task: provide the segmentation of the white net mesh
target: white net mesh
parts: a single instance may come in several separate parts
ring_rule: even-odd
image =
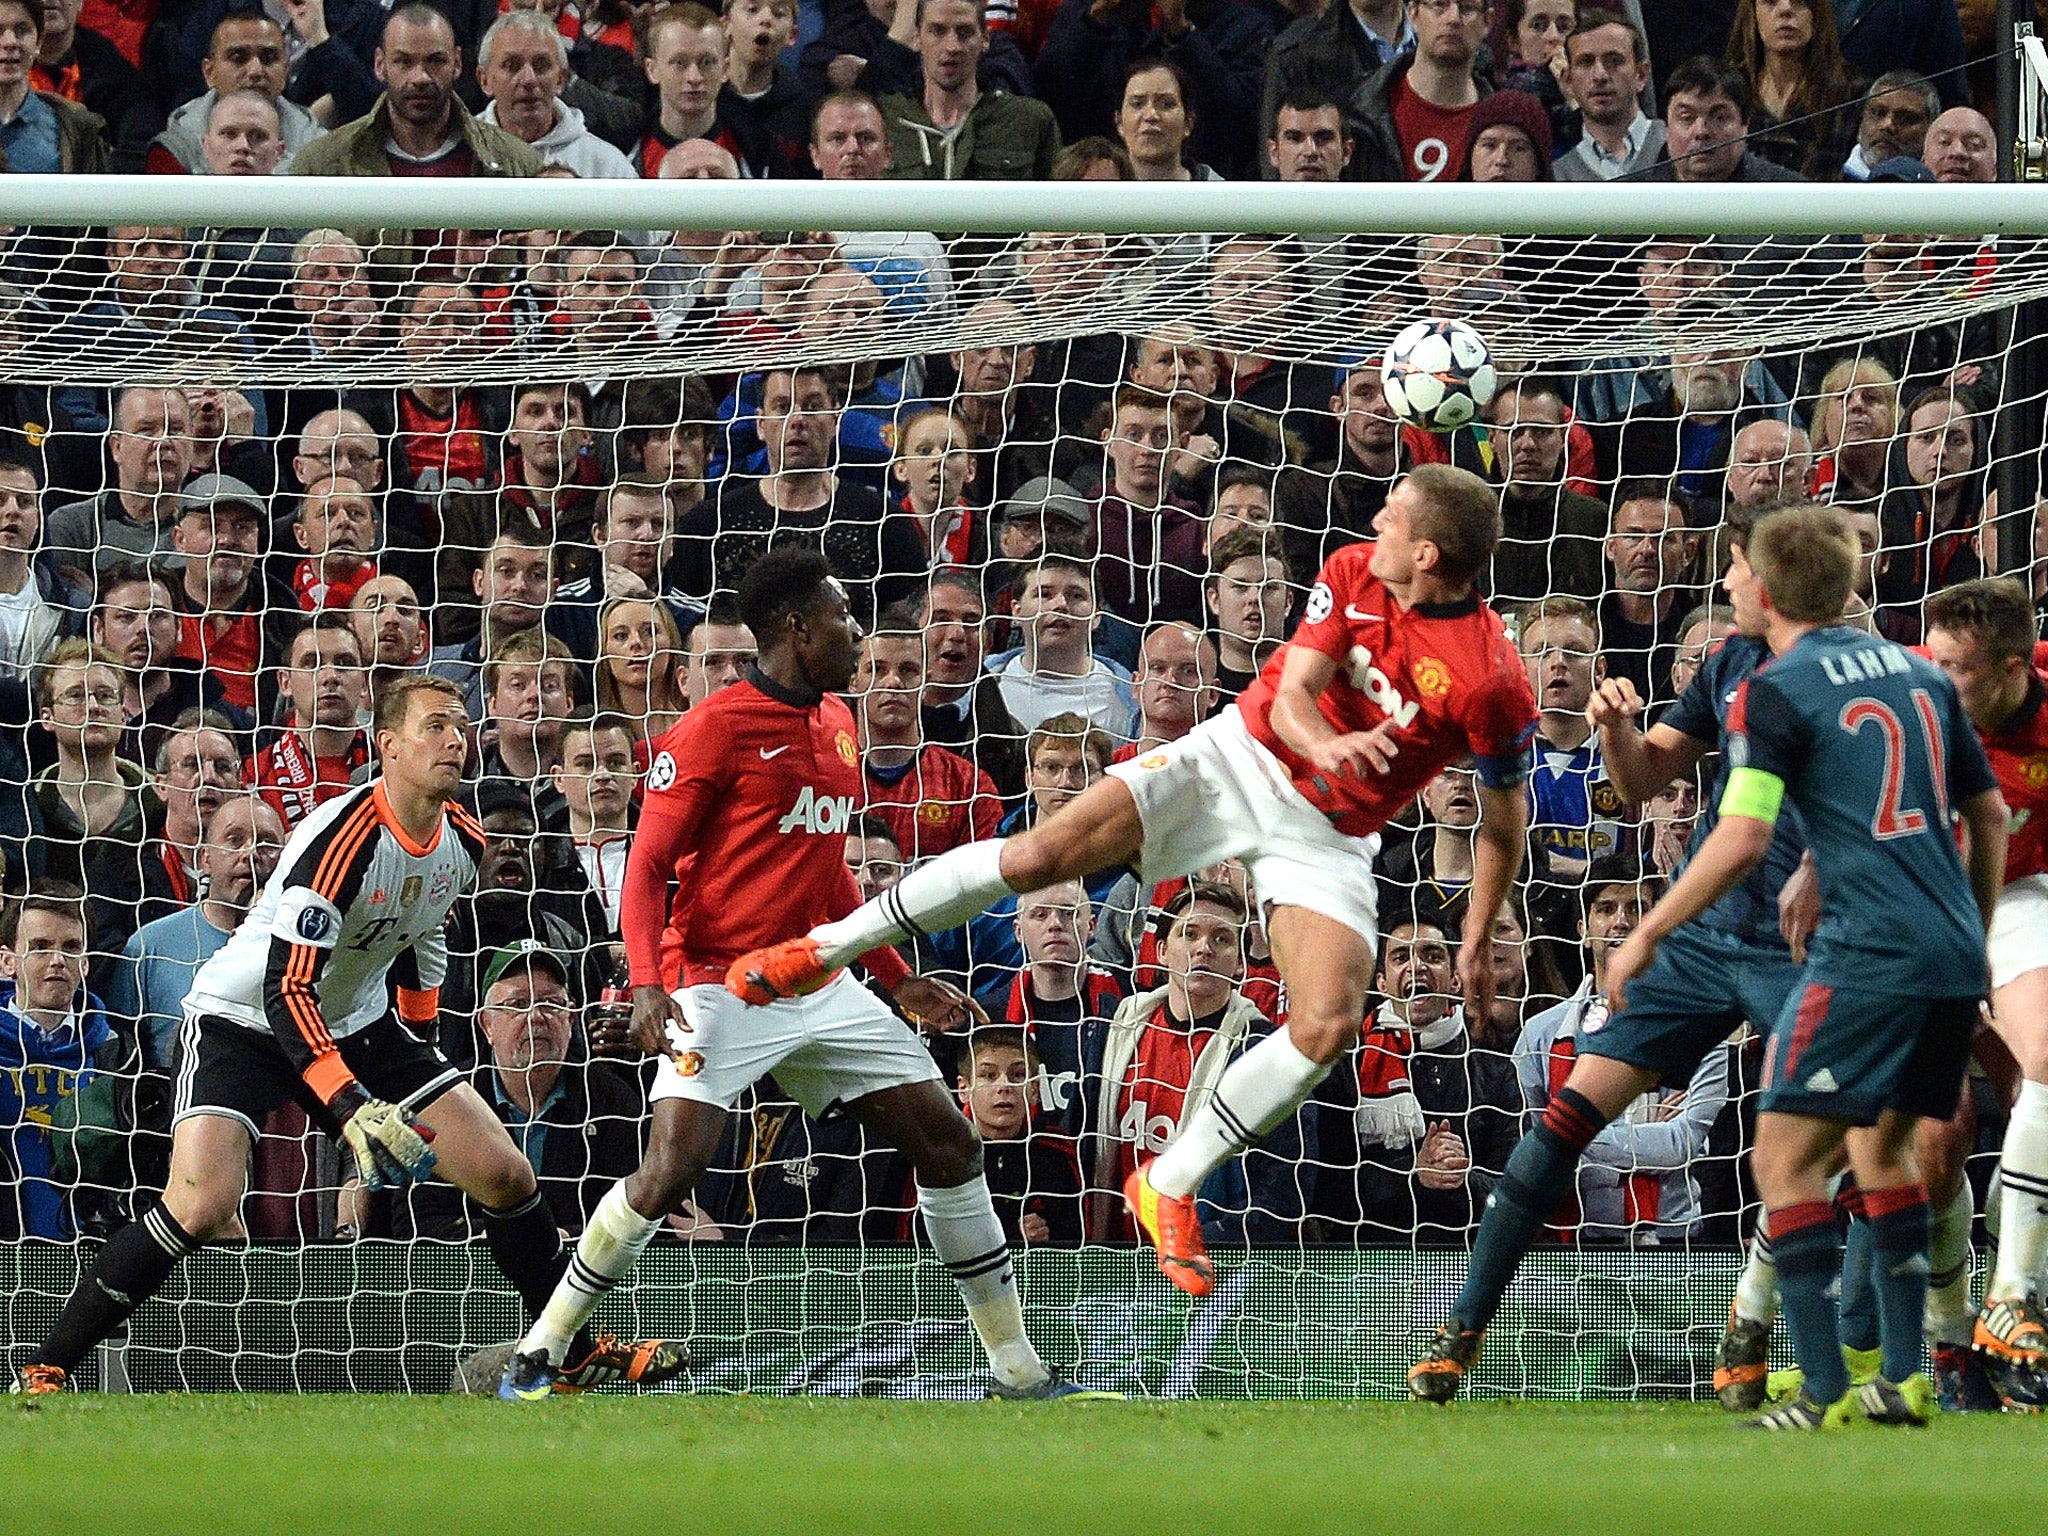
[[[873,888],[934,853],[1049,811],[1118,754],[1167,739],[1239,690],[1285,634],[1323,558],[1359,537],[1403,468],[1448,459],[1501,487],[1508,535],[1486,587],[1503,612],[1555,598],[1528,650],[1546,706],[1529,874],[1498,944],[1503,1005],[1475,1027],[1448,995],[1470,857],[1471,785],[1447,774],[1384,850],[1375,1031],[1302,1113],[1212,1183],[1209,1208],[1235,1290],[1194,1326],[1165,1306],[1112,1193],[1130,1160],[1164,1145],[1195,1060],[1144,1053],[1106,1082],[1099,1040],[1125,998],[1169,983],[1149,917],[1169,895],[1117,870],[1089,885],[1092,927],[1001,911],[918,948],[916,964],[960,980],[1031,1037],[931,1041],[946,1078],[972,1091],[1003,1213],[1022,1244],[1033,1327],[1101,1379],[1166,1393],[1384,1393],[1444,1301],[1486,1193],[1568,1055],[1553,1029],[1587,971],[1579,924],[1675,866],[1699,789],[1629,804],[1571,724],[1598,655],[1661,708],[1721,628],[1711,604],[1723,508],[1823,494],[1857,513],[1871,553],[1863,597],[1884,632],[1912,640],[1926,594],[1970,574],[2032,567],[2042,399],[2022,314],[2048,281],[2037,239],[1947,236],[1121,235],[371,233],[135,225],[85,233],[21,226],[4,255],[3,442],[40,481],[40,517],[0,523],[8,708],[0,828],[9,890],[82,885],[95,921],[85,1032],[17,1068],[2,1228],[58,1244],[13,1248],[6,1344],[17,1357],[45,1331],[89,1248],[160,1189],[182,1062],[174,1037],[193,963],[248,898],[248,853],[374,770],[365,717],[379,688],[422,665],[462,683],[477,723],[474,802],[494,840],[480,894],[456,905],[439,1043],[511,1122],[563,1227],[575,1232],[644,1139],[646,1068],[588,1011],[531,1048],[479,1013],[497,947],[526,937],[567,958],[571,1000],[590,1004],[614,974],[622,860],[649,741],[741,668],[751,642],[722,601],[761,550],[788,539],[823,547],[877,634],[856,691],[868,802],[847,856]],[[944,1281],[894,1247],[916,1236],[908,1165],[845,1119],[809,1120],[767,1081],[744,1102],[688,1214],[617,1303],[620,1326],[691,1333],[705,1387],[958,1391],[976,1365]],[[515,1309],[471,1238],[481,1218],[448,1186],[368,1201],[294,1108],[268,1120],[238,1227],[258,1248],[201,1255],[138,1320],[125,1366],[137,1385],[442,1386],[457,1354],[510,1337]],[[1582,1183],[1569,1241],[1514,1293],[1520,1343],[1493,1356],[1485,1384],[1538,1392],[1703,1394],[1738,1243],[1756,1211],[1743,1166],[1761,1049],[1743,1030],[1677,1095],[1636,1105]],[[1422,314],[1475,325],[1510,381],[1480,424],[1445,437],[1401,429],[1377,392],[1377,353]],[[1270,1018],[1287,1005],[1256,928],[1243,932],[1229,990]],[[242,812],[239,855],[214,819],[252,786],[278,815]],[[1441,1120],[1469,1169],[1427,1143]]]

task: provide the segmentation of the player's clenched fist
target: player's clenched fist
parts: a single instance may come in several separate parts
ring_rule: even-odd
[[[368,1097],[358,1089],[350,1091],[356,1105],[343,1122],[342,1137],[356,1160],[358,1174],[367,1190],[393,1188],[424,1180],[435,1166],[435,1155],[428,1144],[433,1132],[409,1119],[398,1105]],[[341,1112],[345,1106],[338,1101],[335,1108]]]
[[[1631,722],[1643,710],[1644,703],[1631,681],[1623,677],[1603,679],[1595,688],[1585,710],[1586,721],[1597,731]]]

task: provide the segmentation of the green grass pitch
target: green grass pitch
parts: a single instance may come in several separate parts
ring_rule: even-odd
[[[754,1533],[1051,1536],[1355,1533],[1657,1533],[1923,1533],[1962,1536],[2048,1529],[2048,1423],[1991,1415],[1946,1418],[1928,1430],[1856,1430],[1786,1439],[1743,1432],[1714,1406],[1481,1403],[1442,1409],[1346,1403],[925,1404],[811,1399],[608,1397],[518,1407],[462,1398],[67,1395],[32,1406],[0,1397],[0,1461],[9,1485],[0,1531],[296,1536],[437,1536],[444,1532]]]

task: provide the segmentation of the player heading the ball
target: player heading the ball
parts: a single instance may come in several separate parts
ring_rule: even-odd
[[[487,838],[476,820],[453,801],[462,784],[469,723],[458,686],[421,674],[380,691],[372,721],[381,775],[312,812],[294,831],[247,919],[196,973],[184,1005],[168,1185],[161,1199],[110,1240],[67,1302],[49,1338],[19,1373],[19,1390],[57,1391],[80,1359],[158,1289],[183,1257],[234,1223],[254,1142],[267,1115],[295,1099],[323,1129],[347,1146],[363,1185],[372,1190],[421,1180],[433,1169],[484,1207],[486,1243],[531,1312],[543,1305],[569,1262],[531,1166],[478,1093],[432,1044],[447,963],[444,922],[458,895],[473,887]],[[584,1339],[562,1385],[568,1391],[611,1380],[659,1381],[680,1371],[684,1353],[677,1344]]]
[[[1495,493],[1469,471],[1429,464],[1398,481],[1375,520],[1376,540],[1339,549],[1321,570],[1299,627],[1237,704],[1175,741],[1117,766],[1068,805],[1017,836],[967,844],[919,866],[892,889],[843,918],[812,925],[805,936],[747,953],[732,965],[726,986],[752,1004],[773,1005],[823,986],[865,951],[958,926],[998,900],[1131,863],[1147,886],[1241,857],[1269,914],[1267,933],[1291,1002],[1287,1023],[1237,1059],[1164,1153],[1128,1178],[1124,1194],[1169,1279],[1188,1293],[1205,1295],[1215,1284],[1193,1197],[1209,1174],[1293,1113],[1359,1034],[1377,941],[1374,860],[1381,830],[1445,764],[1468,752],[1477,758],[1483,808],[1460,973],[1474,1017],[1491,1005],[1490,931],[1522,858],[1535,704],[1519,657],[1474,586],[1501,536]]]

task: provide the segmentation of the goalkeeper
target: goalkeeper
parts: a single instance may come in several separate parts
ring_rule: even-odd
[[[486,1208],[488,1248],[531,1312],[542,1306],[567,1268],[567,1257],[530,1165],[486,1103],[430,1042],[446,960],[443,924],[456,897],[474,884],[486,837],[476,820],[451,802],[462,781],[468,720],[456,686],[422,675],[400,681],[379,693],[373,729],[383,774],[317,809],[295,830],[250,916],[192,980],[179,1041],[170,1175],[163,1199],[111,1238],[67,1302],[50,1337],[19,1372],[17,1391],[56,1392],[81,1358],[157,1290],[182,1258],[235,1222],[255,1137],[268,1114],[293,1097],[346,1147],[364,1184],[373,1190],[425,1179],[435,1170]],[[571,1390],[618,1379],[654,1383],[682,1369],[681,1345],[652,1342],[635,1345],[579,1337],[558,1386]]]

